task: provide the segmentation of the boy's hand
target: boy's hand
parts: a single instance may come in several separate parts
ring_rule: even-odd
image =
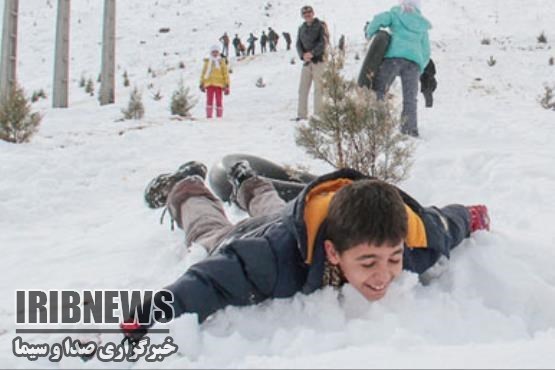
[[[124,336],[132,342],[138,342],[148,333],[148,329],[140,324],[136,321],[131,319],[132,320],[120,324],[120,328],[123,332]]]
[[[229,95],[230,93],[230,87],[225,87],[224,89],[224,93],[225,95]]]
[[[205,87],[201,84],[200,84],[199,88],[201,92],[205,93],[204,92],[206,91]]]

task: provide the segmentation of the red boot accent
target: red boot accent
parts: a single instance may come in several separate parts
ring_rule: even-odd
[[[120,324],[120,329],[125,333],[127,333],[135,331],[141,329],[141,325],[136,321],[131,321],[133,322],[125,322]]]
[[[470,226],[471,233],[481,230],[485,230],[490,231],[490,219],[487,207],[484,205],[476,205],[474,206],[468,206],[467,208],[470,214],[471,221]]]
[[[137,320],[130,319],[125,322],[120,324],[120,328],[123,334],[129,341],[133,343],[138,343],[146,334],[147,336],[148,329],[140,324]]]

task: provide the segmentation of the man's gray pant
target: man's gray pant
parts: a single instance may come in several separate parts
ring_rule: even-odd
[[[168,197],[168,209],[178,226],[185,231],[187,247],[194,243],[202,245],[210,254],[219,245],[234,228],[240,227],[241,223],[234,225],[227,218],[221,201],[214,196],[199,177],[189,177],[176,184]],[[254,217],[273,214],[283,209],[285,202],[280,198],[273,185],[267,180],[255,176],[246,180],[240,187],[237,196],[237,202],[239,207],[247,211],[250,217]]]
[[[417,114],[417,99],[419,87],[420,69],[416,63],[403,58],[386,58],[381,65],[376,76],[375,85],[377,96],[379,100],[383,100],[386,93],[397,76],[401,77],[403,97],[403,107],[401,121],[401,131],[406,134],[418,136]]]
[[[325,68],[325,63],[321,62],[316,64],[312,63],[305,64],[302,69],[299,87],[298,106],[297,118],[308,119],[308,98],[313,81],[314,83],[314,114],[318,115],[322,112],[323,98],[323,83],[322,79]]]

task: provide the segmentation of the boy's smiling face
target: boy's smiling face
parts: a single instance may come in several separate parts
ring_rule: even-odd
[[[402,272],[403,260],[403,252],[404,244],[402,242],[397,245],[387,245],[377,246],[372,244],[364,243],[355,246],[340,254],[335,249],[333,242],[327,240],[325,243],[325,248],[328,261],[332,264],[339,266],[346,280],[362,294],[366,298],[371,301],[375,301],[384,297],[392,281]]]

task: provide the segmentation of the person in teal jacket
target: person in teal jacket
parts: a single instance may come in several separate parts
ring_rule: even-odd
[[[366,38],[370,39],[382,28],[389,28],[391,35],[391,40],[383,62],[378,71],[375,80],[375,88],[379,99],[383,100],[388,89],[397,76],[401,76],[403,95],[402,132],[418,138],[417,109],[417,102],[419,78],[430,61],[430,45],[428,32],[431,28],[431,23],[422,15],[420,0],[401,0],[399,6],[394,7],[389,11],[378,14],[366,27]]]

